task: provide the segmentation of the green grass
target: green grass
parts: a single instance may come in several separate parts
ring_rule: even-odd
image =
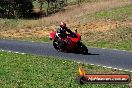
[[[69,5],[73,5],[78,4],[78,0],[67,0],[68,4]],[[94,2],[98,2],[100,0],[79,0],[81,1],[80,4],[83,3],[87,3]]]
[[[27,40],[31,40],[41,42],[41,41],[44,42],[50,42],[50,41],[49,37],[46,37],[36,38],[35,37],[31,39],[30,38]]]
[[[10,30],[10,29],[17,29],[18,31],[19,29],[28,28],[28,27],[34,27],[38,25],[35,25],[30,23],[31,21],[36,21],[33,18],[32,20],[27,20],[27,19],[6,19],[6,18],[0,18],[0,30]],[[30,22],[29,22],[30,21]],[[40,25],[41,25],[41,24]]]
[[[0,39],[4,39],[8,40],[8,39],[12,40],[25,41],[30,41],[41,42],[45,42],[52,43],[52,41],[48,38],[50,37],[43,37],[39,38],[35,37],[29,38],[12,38],[0,36]]]
[[[95,13],[87,14],[77,18],[77,20],[79,20],[81,22],[85,22],[97,20],[103,19],[101,20],[117,20],[122,21],[131,20],[132,18],[132,4],[129,5],[121,7],[108,10],[96,12]]]
[[[131,16],[132,14],[132,5],[129,5],[124,7],[118,8],[116,8],[112,10],[106,11],[102,11],[98,13],[99,12],[95,13],[96,18],[97,17],[110,18],[121,19],[125,19],[122,17],[126,16],[124,17],[129,16]]]
[[[18,24],[19,21],[16,19],[4,19],[0,18],[0,23],[1,27],[0,25],[0,30],[3,30],[7,28],[15,28]]]
[[[73,61],[59,59],[51,57],[46,57],[31,55],[26,54],[26,55],[17,54],[4,52],[0,52],[0,87],[3,88],[100,88],[98,87],[103,88],[130,88],[128,87],[132,85],[130,84],[91,84],[81,85],[77,84],[75,80],[78,74],[78,68],[79,64],[77,62],[73,62]],[[107,69],[102,67],[99,67],[88,65],[83,64],[83,66],[87,72],[88,73],[116,73],[121,74],[125,73],[130,74],[132,73],[121,71],[116,71],[111,69]]]
[[[98,2],[101,1],[101,0],[80,0],[80,2],[79,2],[80,4],[83,4],[83,3],[92,3],[92,2]],[[75,5],[78,4],[78,0],[67,0],[68,5]],[[104,1],[102,0],[102,1]],[[107,1],[105,0],[105,1]]]

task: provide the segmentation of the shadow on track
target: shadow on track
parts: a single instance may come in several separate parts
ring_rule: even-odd
[[[99,55],[101,54],[97,54],[89,53],[86,55]]]
[[[76,54],[87,55],[99,55],[101,54],[93,53],[89,53],[85,54],[79,53],[67,52],[63,52],[66,53],[71,53]]]

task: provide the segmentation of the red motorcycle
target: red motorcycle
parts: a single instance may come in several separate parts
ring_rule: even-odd
[[[86,46],[81,42],[81,35],[76,32],[74,33],[76,36],[76,37],[70,34],[66,34],[68,35],[66,37],[62,39],[63,38],[56,39],[56,34],[58,33],[55,32],[50,33],[50,37],[49,35],[50,40],[53,40],[53,45],[56,50],[63,52],[79,53],[82,54],[88,54],[88,50]],[[62,45],[61,46],[62,46],[64,47],[60,47],[60,46],[60,42],[58,41],[63,41],[63,43],[61,42]]]

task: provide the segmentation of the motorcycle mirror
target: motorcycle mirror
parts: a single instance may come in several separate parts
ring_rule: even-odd
[[[76,28],[75,33],[77,33],[77,29]]]

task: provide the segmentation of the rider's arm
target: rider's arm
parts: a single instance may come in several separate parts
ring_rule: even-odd
[[[71,34],[74,33],[69,29],[67,27],[67,32]]]
[[[69,29],[67,29],[67,32],[71,34],[73,37],[77,37],[77,35]]]

